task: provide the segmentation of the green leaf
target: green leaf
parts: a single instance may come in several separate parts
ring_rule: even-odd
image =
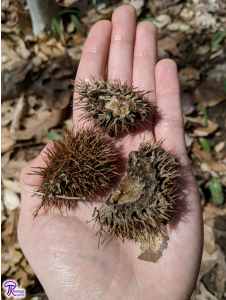
[[[161,23],[163,22],[158,20],[154,18],[149,17],[151,18],[143,18],[137,21],[137,23],[139,23],[143,21],[147,21]]]
[[[54,17],[52,20],[51,27],[53,34],[56,39],[60,39],[62,34],[61,27],[60,28],[60,24]]]
[[[200,136],[199,141],[202,147],[207,153],[211,154],[210,146],[209,145],[205,138],[201,137]]]
[[[71,14],[71,16],[70,14],[71,20],[74,24],[77,31],[78,32],[83,33],[83,29],[82,26],[77,17]]]
[[[80,11],[81,10],[71,9],[65,9],[61,11],[60,10],[59,15],[61,15],[67,13],[79,13]]]
[[[197,107],[203,112],[205,121],[206,123],[209,118],[205,107],[201,104]]]
[[[136,12],[137,16],[140,15],[140,14],[142,10],[142,8],[138,8],[140,9],[136,9]]]
[[[222,82],[222,88],[225,93],[226,93],[226,77]]]
[[[213,46],[215,45],[219,45],[222,41],[224,38],[226,34],[226,32],[224,31],[220,31],[214,35],[211,41],[211,45]]]
[[[224,197],[223,190],[222,186],[217,179],[218,178],[213,177],[210,182],[210,183],[209,187],[214,204],[219,205],[223,204],[224,200]]]
[[[96,0],[92,0],[93,5],[96,10],[97,8]]]
[[[211,50],[220,49],[222,48],[222,45],[218,44],[214,45],[213,45],[211,49]]]
[[[55,132],[49,132],[45,134],[47,135],[45,136],[49,137],[50,140],[62,139],[61,140],[63,139],[61,135]]]

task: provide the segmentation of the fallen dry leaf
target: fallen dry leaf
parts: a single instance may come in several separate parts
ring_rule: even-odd
[[[23,270],[21,268],[13,275],[13,279],[17,280],[17,281],[22,278],[27,278],[27,273]]]
[[[3,197],[4,201],[4,204],[6,208],[8,211],[12,211],[17,208],[19,207],[20,203],[20,198],[10,189],[6,188],[4,191]]]
[[[66,50],[62,45],[62,44],[55,39],[50,39],[50,40],[44,43],[41,43],[38,45],[40,49],[44,54],[50,58],[55,58],[60,56],[64,56],[66,52]]]
[[[3,275],[9,270],[10,266],[8,263],[6,263],[2,262],[1,265],[1,275]]]
[[[192,98],[191,94],[183,92],[182,94],[181,92],[181,99],[182,107],[184,114],[188,115],[192,113],[195,109],[192,103],[193,101],[193,96]]]
[[[68,91],[69,83],[70,79],[74,77],[75,75],[78,63],[77,61],[73,60],[67,55],[63,56],[64,57],[59,57],[52,62],[40,75],[33,83],[33,84],[27,87],[31,90],[36,92],[38,97],[44,98],[45,105],[44,108],[51,109],[61,109],[67,106],[70,97],[73,93]]]
[[[42,114],[39,114],[39,116],[37,116],[37,119],[33,119],[29,117],[28,118],[24,118],[22,123],[23,125],[26,129],[24,130],[20,130],[12,134],[10,134],[10,137],[15,140],[27,140],[32,138],[36,135],[39,128],[40,127],[42,127],[45,122],[49,119],[52,118],[52,112],[46,111],[42,111]]]
[[[13,119],[15,108],[13,105],[14,105],[15,101],[13,100],[7,100],[9,101],[4,101],[1,106],[1,125],[4,126],[8,125]]]
[[[186,133],[185,134],[185,141],[186,147],[190,147],[194,141],[195,140]]]
[[[18,14],[18,25],[19,29],[23,32],[23,34],[27,35],[31,35],[33,34],[32,31],[32,26],[31,19],[29,11],[20,11]]]
[[[25,272],[32,276],[36,275],[35,274],[33,270],[29,264],[26,264],[23,268]]]
[[[29,163],[22,159],[20,160],[15,160],[11,159],[2,169],[2,179],[14,179],[18,181],[20,180],[20,174],[22,170],[25,166]]]
[[[67,42],[67,46],[71,47],[79,45],[83,45],[85,43],[86,39],[81,33],[77,32],[76,34],[73,34],[72,39]]]
[[[167,27],[168,30],[173,31],[179,31],[177,30],[184,32],[186,32],[190,27],[190,26],[184,23],[180,22],[176,22],[169,24]]]
[[[202,45],[204,46],[200,46],[196,51],[195,54],[198,55],[204,55],[210,51],[210,46],[208,45]]]
[[[12,70],[17,68],[17,63],[18,65],[21,61],[21,59],[18,55],[13,49],[14,49],[14,44],[12,40],[8,38],[9,39],[2,39],[1,44],[1,49],[2,67],[2,72],[6,71],[12,71]]]
[[[67,48],[67,54],[74,60],[79,61],[81,58],[84,46],[82,45],[78,45],[70,48]]]
[[[12,149],[13,149],[13,147],[16,143],[16,141],[8,137],[6,137],[2,139],[1,142],[1,153],[4,153]]]
[[[27,288],[29,285],[33,285],[35,284],[35,280],[31,280],[27,278],[29,277],[24,277],[22,278],[21,278],[20,282],[19,287],[23,288]],[[34,300],[38,299],[37,298],[36,296],[35,298],[31,298]]]
[[[172,21],[170,16],[165,14],[164,14],[157,16],[154,18],[160,22],[157,22],[153,21],[153,22],[157,28],[161,28],[160,29],[165,27],[166,26],[172,22],[170,21]]]
[[[11,190],[15,193],[20,193],[20,189],[19,182],[15,180],[14,181],[6,179],[5,180],[3,179],[2,181],[5,187]]]
[[[203,211],[203,218],[204,224],[208,225],[212,227],[214,227],[215,218],[218,216],[226,216],[226,208],[220,208],[213,204],[209,203],[205,206],[205,207]]]
[[[193,153],[201,162],[205,162],[209,167],[210,168],[215,171],[218,172],[226,171],[226,167],[222,162],[220,159],[214,160],[213,159],[212,155],[203,150],[201,150],[201,146],[196,142],[193,143],[192,151]]]
[[[128,3],[131,5],[136,9],[140,9],[144,6],[144,2],[146,1],[143,0],[132,0]]]
[[[21,268],[20,268],[15,272],[17,273],[13,274],[13,279],[17,281],[19,281],[19,287],[23,288],[27,288],[27,286],[35,283],[35,280],[32,280],[28,279],[28,274]]]
[[[33,65],[28,59],[30,55],[30,50],[26,49],[24,41],[19,37],[14,35],[8,35],[8,38],[2,40],[2,95],[3,99],[10,95],[13,96],[17,95],[18,91],[16,84],[21,83],[25,79],[28,72],[32,69]]]
[[[191,124],[195,125],[199,125],[203,127],[207,126],[206,125],[205,119],[201,116],[195,117],[185,116],[185,120],[189,121]]]
[[[214,148],[216,152],[220,152],[224,147],[226,142],[224,141],[221,142],[214,147]]]
[[[226,276],[226,266],[225,257],[222,252],[222,254],[219,260],[218,261],[218,265],[216,273],[216,279],[215,279],[217,290],[217,295],[219,299],[222,299],[223,294],[225,290]]]
[[[217,80],[208,80],[203,82],[195,89],[194,94],[195,102],[201,104],[206,107],[209,107],[214,106],[218,104],[225,99],[225,96],[222,90],[221,83],[216,81]]]
[[[67,130],[71,131],[72,130],[74,126],[73,121],[72,119],[68,119],[64,121],[65,126]]]
[[[40,110],[36,112],[36,119],[34,119],[30,117],[24,118],[22,124],[27,129],[14,132],[16,133],[10,134],[10,138],[11,138],[15,140],[28,140],[34,137],[36,138],[37,143],[41,141],[43,137],[49,130],[49,128],[57,126],[62,120],[65,113],[65,111],[63,110],[53,110],[52,112],[45,110],[44,112],[41,108]]]
[[[192,132],[198,136],[204,137],[202,136],[207,136],[212,133],[216,131],[219,126],[218,124],[211,121],[212,120],[207,120],[207,127],[198,127]]]
[[[197,83],[200,78],[200,71],[194,68],[186,68],[179,71],[179,79],[181,84],[183,85],[192,86],[190,87],[195,87]]]
[[[53,110],[62,110],[67,107],[72,97],[72,92],[70,91],[56,91],[51,94],[48,94],[44,96],[44,101],[43,110],[44,108],[48,109],[50,107],[55,109]]]
[[[174,32],[170,33],[170,35],[169,36],[174,39],[177,43],[177,44],[181,44],[185,42],[187,39],[187,34],[185,32],[177,31],[179,32]]]
[[[72,21],[69,23],[68,24],[66,28],[66,30],[68,33],[72,33],[75,29],[75,26],[73,21]]]
[[[158,40],[158,56],[159,58],[164,57],[166,51],[170,52],[172,55],[176,56],[181,57],[181,55],[177,47],[177,43],[174,39],[169,37],[165,37],[165,38]]]
[[[163,235],[159,232],[158,235],[155,236],[154,241],[150,235],[149,238],[149,243],[141,243],[141,247],[140,247],[142,252],[138,259],[151,262],[155,262],[162,256],[162,252],[166,247],[167,249],[167,240],[169,239],[168,237]]]
[[[87,16],[81,19],[82,23],[82,24],[87,25],[92,25],[97,22],[101,20],[106,19],[110,20],[114,9],[113,7],[109,7],[105,9],[103,9],[101,10],[101,14],[97,14],[95,9],[91,9],[87,14]]]
[[[14,209],[16,210],[10,211],[9,210],[8,214],[7,218],[2,227],[2,239],[4,239],[3,249],[8,249],[8,246],[12,244],[12,239],[13,241],[14,234],[16,234],[15,229],[16,221],[17,223],[18,210]]]
[[[218,300],[215,296],[210,293],[205,287],[203,283],[200,283],[200,292],[199,294],[195,296],[195,300]]]
[[[192,18],[194,14],[193,10],[188,8],[184,7],[180,13],[180,17],[185,20],[187,21],[192,19]]]
[[[17,263],[19,263],[23,256],[23,254],[19,251],[16,250],[12,247],[10,247],[9,253],[13,262],[16,264]]]
[[[201,29],[207,29],[211,28],[217,30],[216,28],[217,24],[216,23],[216,19],[212,14],[208,13],[205,11],[204,10],[201,14],[197,14],[190,22],[190,24],[194,27]]]
[[[9,162],[10,158],[12,152],[10,151],[8,151],[8,152],[2,155],[1,160],[1,168],[3,169],[8,162]]]
[[[224,254],[220,251],[219,250],[217,260],[209,262],[209,266],[213,264],[212,268],[207,271],[209,269],[205,268],[207,272],[203,275],[201,279],[203,283],[207,286],[210,292],[215,295],[218,299],[222,299],[222,296],[225,289],[226,275],[225,277],[226,271],[226,266]]]
[[[28,59],[31,55],[30,51],[27,49],[25,43],[22,38],[17,38],[17,43],[15,49],[16,53],[22,58],[26,60],[28,60]]]

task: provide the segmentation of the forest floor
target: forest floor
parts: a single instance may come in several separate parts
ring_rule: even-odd
[[[204,228],[204,245],[202,262],[196,288],[191,298],[193,300],[226,299],[226,206],[225,202],[226,180],[226,2],[221,0],[156,0],[150,1],[138,0],[106,3],[99,3],[94,9],[95,1],[89,4],[85,1],[63,0],[57,1],[63,12],[61,21],[53,26],[53,31],[42,32],[38,37],[33,36],[29,10],[24,0],[2,0],[1,12],[2,52],[2,149],[2,199],[1,206],[2,238],[2,281],[10,278],[18,281],[20,287],[26,288],[28,299],[38,300],[47,299],[43,289],[23,254],[17,239],[17,226],[20,208],[20,195],[19,178],[22,168],[35,158],[50,140],[64,134],[65,130],[72,128],[72,110],[69,104],[72,99],[70,79],[74,79],[87,34],[94,23],[102,19],[111,19],[112,12],[117,6],[128,3],[136,8],[138,21],[145,19],[154,22],[158,29],[158,59],[171,58],[177,63],[179,73],[187,150],[199,188],[203,210]],[[79,22],[75,22],[71,15],[75,16]],[[70,7],[70,12],[65,11]]]

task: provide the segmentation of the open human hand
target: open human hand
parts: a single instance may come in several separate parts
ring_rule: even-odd
[[[121,6],[114,11],[111,21],[100,21],[93,26],[86,41],[76,78],[89,80],[89,75],[105,78],[105,66],[107,65],[107,79],[119,79],[123,82],[131,83],[140,90],[154,91],[148,95],[150,100],[157,105],[161,114],[161,119],[156,118],[154,126],[146,126],[146,140],[153,139],[157,140],[164,139],[163,148],[168,151],[172,151],[178,157],[184,177],[180,179],[182,195],[178,201],[178,212],[174,215],[174,219],[167,226],[167,233],[169,237],[168,245],[163,254],[155,264],[137,259],[140,254],[140,245],[131,241],[123,242],[113,239],[104,244],[98,249],[98,238],[93,238],[94,232],[92,223],[86,224],[91,218],[94,205],[79,202],[75,210],[70,211],[67,215],[56,210],[46,214],[42,208],[35,220],[32,213],[40,205],[40,197],[31,197],[32,193],[22,187],[21,194],[21,210],[18,228],[18,235],[21,248],[44,288],[49,300],[66,299],[121,299],[176,300],[189,299],[195,285],[199,269],[202,251],[202,216],[198,188],[188,160],[184,139],[184,127],[181,107],[180,90],[176,65],[172,60],[166,59],[157,63],[157,34],[156,27],[150,22],[146,21],[139,23],[136,27],[136,10],[131,6]],[[128,152],[137,150],[143,139],[144,131],[136,131],[129,135],[123,135],[116,138],[116,143],[121,147],[124,158],[128,157]],[[40,179],[37,175],[29,176],[32,167],[45,166],[42,156],[46,154],[42,153],[23,170],[21,176],[21,183],[33,190],[39,186]],[[74,124],[78,126],[78,111],[74,111]],[[95,206],[100,207],[101,203],[96,201]]]

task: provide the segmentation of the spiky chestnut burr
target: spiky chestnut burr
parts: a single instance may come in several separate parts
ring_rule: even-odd
[[[32,174],[41,175],[41,186],[35,191],[34,195],[42,194],[42,202],[33,215],[36,217],[40,208],[43,207],[45,208],[53,206],[60,208],[64,204],[69,209],[78,202],[75,198],[89,201],[98,194],[103,193],[104,189],[109,187],[111,178],[116,175],[116,167],[115,163],[118,158],[118,152],[115,147],[113,141],[106,135],[93,128],[89,128],[85,129],[81,128],[76,131],[76,134],[68,131],[62,140],[53,140],[53,149],[47,149],[45,159],[46,167],[36,167]]]
[[[110,237],[120,237],[124,242],[124,238],[129,240],[145,242],[146,238],[150,235],[154,238],[160,232],[164,230],[165,226],[172,218],[171,213],[176,210],[175,200],[177,196],[175,194],[178,189],[177,177],[180,176],[179,171],[180,166],[175,156],[171,155],[162,149],[162,141],[158,142],[147,141],[142,143],[137,151],[131,151],[129,154],[129,160],[123,178],[99,210],[94,210],[93,217],[98,212],[94,219],[99,229],[96,234],[101,239],[103,237],[102,243]]]
[[[89,121],[95,119],[95,126],[99,127],[110,135],[117,135],[118,130],[120,131],[129,133],[129,130],[136,128],[145,121],[153,124],[150,119],[150,115],[155,115],[157,107],[147,100],[145,95],[150,92],[136,91],[134,87],[126,83],[122,84],[120,80],[106,81],[98,79],[90,75],[90,83],[85,82],[84,80],[80,80],[80,82],[75,83],[75,91],[79,94],[78,98],[74,99],[74,109],[83,109],[83,113],[80,116],[80,120]]]

